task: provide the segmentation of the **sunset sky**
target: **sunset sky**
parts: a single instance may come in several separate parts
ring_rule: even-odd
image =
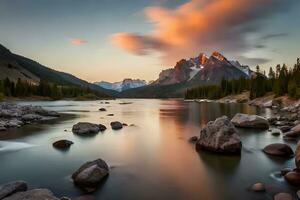
[[[267,69],[278,63],[286,63],[291,66],[300,55],[300,0],[151,0],[26,0],[0,0],[0,43],[16,53],[33,59],[49,67],[62,71],[68,72],[92,82],[101,80],[112,81],[118,81],[127,78],[138,78],[148,80],[156,79],[160,71],[172,66],[181,58],[195,57],[201,52],[209,54],[213,51],[221,51],[227,58],[239,60],[242,64],[248,64],[252,67],[259,64]]]

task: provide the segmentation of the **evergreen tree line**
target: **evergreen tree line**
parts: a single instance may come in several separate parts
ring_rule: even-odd
[[[288,68],[285,64],[281,65],[277,65],[274,70],[271,66],[267,76],[264,70],[262,73],[259,66],[256,67],[256,72],[252,75],[250,79],[243,78],[230,80],[222,79],[221,83],[217,85],[210,85],[202,86],[186,90],[185,99],[194,99],[199,98],[212,99],[216,99],[224,97],[228,95],[239,94],[246,91],[250,91],[250,100],[264,95],[269,92],[273,92],[277,96],[288,95],[293,98],[300,99],[300,59],[298,58],[296,63],[293,68]]]
[[[96,91],[90,89],[77,86],[64,86],[58,85],[54,83],[50,83],[45,81],[41,81],[38,85],[27,82],[21,81],[21,79],[18,79],[17,82],[12,81],[8,78],[0,81],[0,98],[9,97],[24,97],[37,96],[48,97],[54,99],[68,98],[87,97],[93,98],[94,97],[103,97],[103,94],[101,94]]]

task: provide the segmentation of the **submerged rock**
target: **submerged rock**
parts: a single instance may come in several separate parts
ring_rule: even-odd
[[[231,121],[236,127],[249,128],[266,129],[268,129],[269,128],[269,124],[268,120],[260,116],[256,115],[251,115],[239,113],[233,117]]]
[[[78,123],[74,125],[73,124],[72,132],[76,134],[81,135],[95,134],[99,132],[100,132],[100,126],[97,124],[90,123],[86,122],[80,122]]]
[[[279,193],[274,196],[274,200],[293,200],[292,195],[288,193]]]
[[[110,123],[110,124],[113,130],[119,130],[123,128],[123,124],[121,122],[115,121],[113,122]]]
[[[8,183],[0,186],[0,199],[2,199],[15,193],[18,192],[26,191],[28,187],[26,182],[22,181],[16,181],[14,182]]]
[[[60,140],[58,141],[57,141],[53,143],[53,147],[60,149],[66,149],[70,148],[70,147],[73,143],[72,141],[66,140]]]
[[[264,184],[262,183],[255,183],[257,184],[253,184],[251,188],[252,191],[257,192],[264,192],[266,189]]]
[[[266,154],[274,156],[285,157],[291,157],[295,154],[294,153],[290,146],[286,145],[287,144],[277,143],[273,143],[275,144],[271,144],[265,147],[263,150]]]
[[[210,151],[218,153],[231,154],[239,154],[241,153],[242,143],[238,134],[237,135],[237,131],[234,126],[226,116],[222,116],[224,117],[217,118],[215,121],[211,121],[201,130],[199,138],[196,144],[196,148],[197,150],[201,150],[201,149]]]
[[[18,192],[14,194],[3,199],[4,200],[59,200],[59,198],[55,197],[51,191],[47,189],[32,189],[34,190],[30,190],[23,192]]]
[[[83,165],[74,173],[73,172],[72,178],[75,184],[76,185],[80,188],[86,192],[94,192],[102,181],[109,175],[109,168],[105,161],[101,159],[97,159],[97,160],[89,162],[88,162]]]

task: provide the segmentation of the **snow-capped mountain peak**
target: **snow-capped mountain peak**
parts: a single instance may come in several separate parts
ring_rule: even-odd
[[[97,82],[93,83],[95,84],[106,89],[114,90],[120,92],[130,89],[135,88],[141,87],[147,85],[147,82],[144,80],[136,79],[132,79],[129,78],[125,79],[123,81],[117,82],[112,83],[104,81]]]

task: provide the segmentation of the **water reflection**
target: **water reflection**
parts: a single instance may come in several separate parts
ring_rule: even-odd
[[[259,109],[241,104],[227,104],[186,102],[178,100],[156,100],[134,99],[131,104],[119,104],[130,100],[121,100],[110,101],[110,104],[102,104],[98,101],[77,102],[67,101],[45,102],[23,102],[29,104],[41,105],[47,108],[67,113],[76,114],[76,118],[69,118],[65,120],[48,124],[26,126],[17,130],[13,130],[1,135],[1,139],[6,139],[10,142],[20,142],[37,146],[33,148],[28,148],[13,152],[0,154],[0,183],[20,179],[28,181],[31,187],[45,187],[50,189],[58,196],[68,196],[73,198],[83,193],[75,187],[70,179],[70,175],[85,162],[99,158],[104,159],[112,167],[110,175],[99,191],[93,194],[98,199],[129,199],[158,199],[193,200],[203,199],[207,200],[264,199],[265,195],[252,194],[246,189],[252,184],[258,181],[276,185],[278,181],[269,176],[283,167],[293,166],[293,160],[278,161],[266,156],[261,150],[265,145],[275,142],[282,142],[282,138],[273,136],[266,131],[239,130],[243,144],[242,157],[225,157],[205,152],[196,153],[194,145],[187,141],[191,136],[199,135],[201,129],[207,122],[224,115],[231,117],[238,112],[256,114],[269,115],[268,111]],[[96,134],[92,137],[78,137],[71,132],[72,126],[80,121],[103,124],[109,128],[103,133]],[[52,147],[52,143],[60,139],[66,139],[74,142],[69,151],[65,152],[58,151]],[[126,127],[118,131],[111,130],[110,125],[111,120],[137,125]],[[98,112],[99,107],[107,108],[107,112]],[[287,185],[281,183],[280,187],[290,191]],[[108,117],[107,114],[114,114]]]

